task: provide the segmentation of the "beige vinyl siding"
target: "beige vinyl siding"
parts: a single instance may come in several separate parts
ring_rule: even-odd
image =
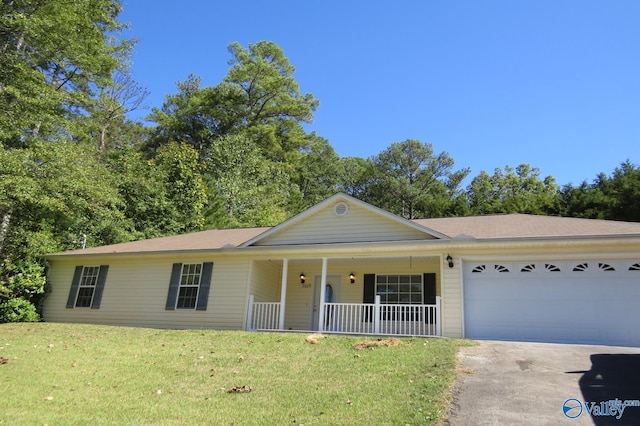
[[[282,261],[252,261],[252,268],[251,279],[249,289],[250,294],[254,295],[256,302],[274,302],[280,300],[280,293],[282,274]]]
[[[333,204],[324,207],[306,220],[292,224],[273,234],[259,240],[254,245],[272,246],[277,245],[339,243],[365,242],[370,241],[396,241],[433,239],[433,237],[410,226],[375,213],[358,205],[350,204],[348,213],[343,216],[338,216],[334,213]]]
[[[249,262],[245,260],[217,260],[207,257],[183,256],[185,257],[139,258],[135,259],[116,257],[86,260],[53,260],[49,278],[51,290],[44,302],[43,315],[45,321],[58,322],[71,322],[168,328],[196,328],[241,329],[244,323],[246,286],[248,279]],[[171,271],[173,263],[193,263],[214,261],[213,271],[208,303],[206,311],[186,310],[165,310]],[[69,292],[75,266],[84,264],[101,264],[110,265],[100,309],[78,308],[65,308]]]
[[[447,265],[443,265],[442,269],[441,288],[439,295],[442,296],[441,301],[441,330],[443,337],[460,338],[463,336],[462,323],[462,271],[460,258],[456,256],[452,256],[454,264],[452,269]]]

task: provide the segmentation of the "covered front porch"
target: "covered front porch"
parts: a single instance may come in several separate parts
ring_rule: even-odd
[[[426,256],[330,258],[326,257],[310,259],[276,259],[254,260],[251,268],[246,323],[246,330],[284,330],[315,331],[329,333],[411,336],[441,336],[441,283],[443,255]]]

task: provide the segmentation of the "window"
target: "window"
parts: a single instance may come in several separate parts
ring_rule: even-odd
[[[502,265],[496,264],[495,263],[494,268],[497,272],[504,273],[509,272],[509,269]]]
[[[376,294],[380,296],[380,303],[385,304],[423,304],[423,275],[419,274],[413,275],[376,275]]]
[[[606,263],[599,263],[598,265],[600,270],[607,271],[615,271],[615,268],[612,266]]]
[[[196,305],[198,291],[200,284],[202,264],[183,264],[181,274],[179,291],[177,300],[176,309],[194,309]]]
[[[76,266],[67,303],[67,308],[86,308],[99,309],[108,271],[108,265],[103,265],[99,266]]]
[[[574,272],[582,272],[587,271],[588,267],[588,263],[583,263],[575,266],[573,269]]]
[[[212,261],[202,263],[175,263],[172,269],[169,286],[169,290],[166,305],[167,310],[185,309],[206,310],[208,301],[210,284],[212,275],[213,265]]]
[[[76,300],[75,307],[90,307],[93,297],[97,282],[99,270],[99,266],[85,266],[83,268]]]
[[[553,264],[545,264],[545,269],[550,272],[561,272],[561,269],[557,266]]]
[[[522,267],[521,272],[534,272],[536,269],[536,265],[534,264],[529,264]]]

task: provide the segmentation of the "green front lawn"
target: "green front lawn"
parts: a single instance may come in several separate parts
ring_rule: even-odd
[[[0,424],[50,425],[91,424],[173,425],[178,424],[255,425],[274,424],[423,424],[436,422],[443,417],[455,376],[455,360],[458,347],[469,343],[463,340],[414,338],[381,341],[390,345],[376,345],[359,349],[353,346],[377,339],[364,337],[327,336],[310,343],[307,334],[285,333],[255,333],[203,330],[165,330],[69,324],[32,323],[28,324],[0,324],[0,375],[3,391],[0,397]]]

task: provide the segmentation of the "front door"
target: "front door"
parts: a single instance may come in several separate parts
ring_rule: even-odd
[[[341,281],[341,275],[328,275],[327,278],[325,294],[325,303],[337,303],[340,301]],[[313,301],[312,326],[311,330],[315,331],[319,329],[319,312],[321,281],[321,276],[316,276],[314,280],[314,297]]]

